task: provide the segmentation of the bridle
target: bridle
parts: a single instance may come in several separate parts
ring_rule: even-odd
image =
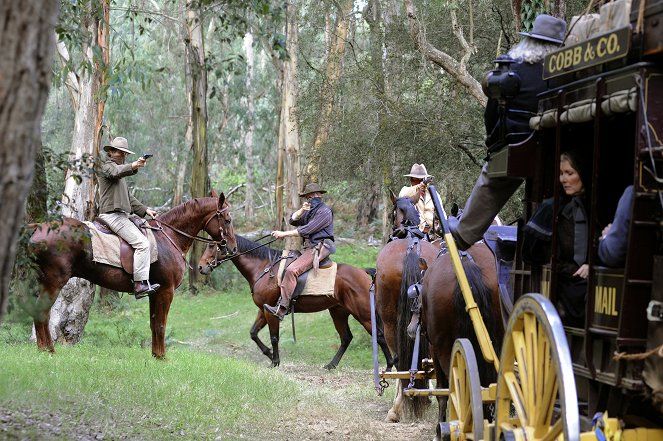
[[[232,256],[235,252],[230,252],[226,238],[222,226],[224,221],[222,217],[223,213],[229,210],[228,206],[225,207],[221,209],[217,208],[215,212],[210,215],[205,222],[202,229],[205,230],[212,219],[217,218],[219,225],[219,234],[220,240],[214,240],[199,236],[193,236],[165,222],[155,219],[158,227],[153,229],[161,231],[175,248],[179,251],[183,258],[186,260],[185,255],[165,231],[161,225],[164,225],[176,232],[195,241],[197,241],[209,244],[214,244],[220,252],[222,246],[227,256]]]

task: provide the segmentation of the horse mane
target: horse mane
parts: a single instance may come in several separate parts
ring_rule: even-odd
[[[167,223],[171,223],[175,219],[188,218],[191,214],[192,210],[191,206],[201,204],[207,199],[212,199],[207,197],[205,198],[197,198],[189,200],[183,203],[160,215],[159,219]]]
[[[269,260],[270,262],[279,258],[282,254],[282,250],[274,249],[262,244],[250,240],[240,235],[235,236],[239,253],[243,253],[250,250],[246,255],[261,259]]]
[[[405,219],[410,221],[414,225],[419,225],[420,221],[420,215],[412,201],[409,197],[401,197],[396,200],[395,207],[400,210],[405,214]]]

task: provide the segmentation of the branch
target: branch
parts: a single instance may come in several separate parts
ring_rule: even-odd
[[[226,197],[227,198],[228,198],[235,192],[246,185],[247,184],[244,183],[237,185],[234,187],[233,187],[228,191],[224,193]]]
[[[480,168],[483,166],[483,163],[477,160],[475,156],[472,153],[469,148],[459,143],[457,146],[460,150],[464,152],[472,162]]]
[[[463,32],[462,27],[458,23],[456,14],[455,7],[452,6],[450,13],[451,13],[452,25],[452,31],[460,43],[463,49],[463,55],[460,61],[459,66],[460,70],[467,73],[467,63],[472,55],[476,52],[476,47],[468,43],[465,38]]]
[[[421,31],[417,16],[417,12],[412,0],[404,0],[408,18],[408,23],[411,36],[417,47],[423,54],[425,58],[438,65],[465,87],[468,91],[481,105],[485,107],[487,99],[483,92],[479,82],[469,74],[462,63],[457,61],[452,57],[446,53],[436,48],[428,42],[425,36]]]

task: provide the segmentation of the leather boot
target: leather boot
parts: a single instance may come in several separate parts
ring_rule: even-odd
[[[147,279],[143,281],[138,281],[134,282],[134,294],[136,299],[140,299],[156,292],[160,288],[160,284],[151,284]]]
[[[266,304],[263,305],[263,308],[267,311],[272,314],[276,317],[281,321],[282,321],[287,312],[287,308],[279,303],[275,306],[273,306]]]

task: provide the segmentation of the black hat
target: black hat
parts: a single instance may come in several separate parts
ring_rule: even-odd
[[[309,194],[314,193],[318,193],[323,194],[327,192],[321,188],[318,183],[310,183],[305,186],[304,190],[300,193],[299,194],[300,197],[303,197]]]
[[[564,41],[564,35],[566,31],[566,23],[565,21],[546,14],[541,14],[536,17],[531,32],[519,32],[519,34],[532,38],[549,42],[560,44]]]

